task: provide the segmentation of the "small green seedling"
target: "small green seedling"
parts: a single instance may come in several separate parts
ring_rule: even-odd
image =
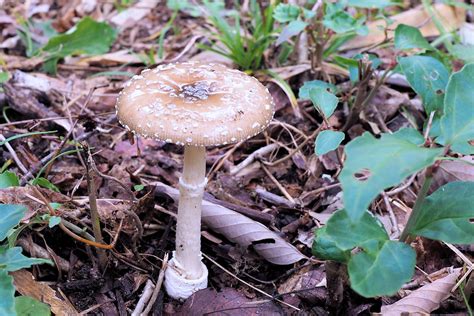
[[[275,39],[273,14],[274,4],[270,3],[265,9],[262,9],[256,0],[250,0],[249,13],[250,23],[242,23],[240,13],[235,11],[228,12],[224,9],[224,1],[219,1],[203,0],[204,6],[208,19],[216,30],[212,34],[212,45],[199,45],[200,48],[212,51],[230,59],[243,70],[257,70],[262,67],[264,53]],[[228,16],[233,22],[226,21],[223,12],[227,12]]]

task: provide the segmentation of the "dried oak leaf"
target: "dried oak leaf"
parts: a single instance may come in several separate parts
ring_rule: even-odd
[[[257,315],[283,315],[283,310],[272,302],[253,302],[235,289],[229,288],[224,288],[222,291],[218,292],[212,289],[208,288],[197,292],[187,299],[177,314],[178,315],[234,315],[238,316]]]
[[[441,302],[448,298],[454,285],[461,272],[461,269],[455,269],[452,273],[420,288],[414,291],[405,297],[395,303],[390,305],[382,306],[381,311],[382,315],[386,316],[395,315],[400,315],[403,313],[418,314],[427,314],[439,308]]]

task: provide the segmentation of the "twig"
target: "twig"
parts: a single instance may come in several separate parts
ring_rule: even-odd
[[[70,230],[61,222],[59,223],[59,227],[68,235],[77,240],[92,246],[103,249],[113,249],[118,239],[123,223],[123,218],[120,222],[116,235],[111,244],[98,243],[94,241],[91,241],[77,235]],[[32,187],[36,194],[40,196],[41,202],[40,204],[42,204],[48,208],[50,215],[56,215],[56,213],[47,200],[44,196],[36,187],[32,186]]]
[[[15,151],[9,143],[10,142],[5,142],[4,146],[6,147],[13,159],[18,167],[22,172],[24,174],[28,173],[28,171],[26,167],[23,164],[17,155]],[[1,142],[6,141],[6,138],[2,135],[4,134],[0,134],[0,140]]]
[[[275,298],[271,295],[267,293],[245,281],[241,279],[234,274],[232,272],[225,268],[217,262],[204,253],[202,253],[203,256],[214,264],[222,270],[236,279],[242,283],[248,286],[254,290],[268,297],[273,300],[285,305],[298,311],[300,311],[300,309],[290,304]]]
[[[429,135],[431,129],[434,116],[436,112],[434,111],[433,110],[430,114],[426,130],[425,131],[424,135],[425,143],[428,139]]]
[[[291,203],[296,204],[295,200],[293,198],[279,182],[272,174],[264,164],[261,164],[261,166],[264,171],[273,183],[277,186],[280,191]]]
[[[161,288],[163,281],[165,273],[166,267],[167,269],[168,258],[168,254],[167,252],[164,256],[161,269],[152,295],[145,310],[144,311],[140,316],[145,316],[149,314],[157,298]]]
[[[397,194],[403,191],[409,187],[413,182],[417,175],[416,173],[410,177],[406,183],[399,187],[387,192],[386,193],[387,196],[392,196]]]
[[[240,141],[242,142],[237,143],[230,149],[220,158],[218,162],[215,166],[211,167],[211,170],[209,171],[207,176],[208,180],[212,179],[214,175],[222,166],[229,157],[234,153],[237,148],[241,146],[244,142],[245,141]]]
[[[280,196],[272,193],[259,186],[256,187],[255,191],[262,199],[275,205],[284,206],[289,208],[293,208],[296,206],[296,202],[292,202],[287,199]]]
[[[252,153],[240,163],[230,170],[230,175],[235,175],[255,161],[255,160],[260,158],[270,153],[278,147],[278,145],[274,143],[273,143],[271,144],[270,144],[260,148]]]
[[[149,280],[148,280],[146,284],[142,294],[134,310],[131,315],[132,316],[137,316],[141,315],[146,303],[147,303],[152,295],[154,288],[153,282]]]
[[[286,156],[278,160],[271,162],[262,161],[262,163],[268,166],[272,167],[276,165],[285,161],[290,158],[295,154],[301,150],[307,143],[315,137],[317,136],[321,129],[321,126],[316,130],[305,140],[297,147]]]
[[[400,234],[400,230],[398,226],[398,222],[392,208],[390,204],[390,201],[386,193],[384,192],[382,192],[382,196],[386,207],[389,214],[390,219],[395,230],[396,233],[397,231],[397,234]]]
[[[100,223],[100,219],[98,211],[97,202],[97,194],[94,179],[94,171],[91,167],[94,162],[88,146],[84,146],[87,150],[86,176],[89,198],[90,214],[92,223],[93,233],[96,240],[99,244],[103,244],[103,238]],[[98,248],[97,254],[99,261],[99,266],[102,271],[105,268],[107,263],[107,256],[105,252]]]

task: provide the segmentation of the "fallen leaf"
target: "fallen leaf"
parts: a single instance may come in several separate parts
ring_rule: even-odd
[[[381,312],[384,316],[397,315],[401,315],[402,313],[417,314],[427,314],[439,308],[441,302],[448,298],[451,294],[451,290],[456,283],[457,278],[459,277],[461,270],[456,268],[452,273],[444,277],[422,287],[414,291],[405,297],[395,303],[390,305],[382,306]]]
[[[141,0],[136,3],[132,6],[122,11],[116,15],[111,18],[110,21],[118,26],[122,30],[135,25],[138,22],[147,16],[151,11],[159,2],[158,0]]]
[[[235,289],[229,288],[224,288],[220,293],[212,289],[208,288],[195,293],[187,299],[177,314],[178,315],[225,315],[229,316],[233,315],[237,316],[264,315],[282,315],[284,311],[272,302],[253,302]]]
[[[304,299],[313,303],[324,303],[327,297],[326,280],[324,265],[321,265],[316,268],[310,265],[301,269],[278,287],[278,294],[294,293],[302,299]]]
[[[393,22],[389,27],[388,34],[389,39],[394,37],[394,31],[399,24],[404,24],[418,28],[424,37],[434,37],[440,35],[438,30],[431,18],[429,13],[424,10],[423,6],[419,6],[390,17]],[[465,9],[451,6],[441,3],[437,3],[433,5],[438,19],[446,30],[449,32],[456,30],[464,23],[465,17]],[[384,30],[386,26],[385,20],[379,20],[368,23],[368,36],[357,36],[342,47],[342,49],[352,49],[369,46],[382,42],[385,38]]]
[[[252,246],[257,253],[273,264],[286,265],[292,264],[306,257],[293,246],[263,225],[245,216],[219,205],[206,201],[202,201],[202,223],[213,230],[223,235],[232,242],[235,242],[244,247]],[[168,195],[178,203],[179,197],[179,191],[171,187],[161,183],[157,183],[157,189],[162,192]]]
[[[46,304],[50,305],[52,312],[57,315],[66,315],[71,316],[79,314],[71,304],[67,300],[63,300],[54,290],[45,283],[36,281],[31,273],[23,269],[10,273],[14,279],[14,284],[17,291],[23,295],[34,298]]]
[[[40,208],[45,206],[37,202],[32,200],[25,195],[27,194],[36,198],[37,196],[32,186],[27,187],[11,187],[4,189],[0,190],[0,202],[4,204],[20,204],[26,206],[28,210],[22,220],[22,221],[26,221],[35,215],[36,211]],[[52,202],[61,203],[65,203],[71,201],[68,197],[56,192],[46,189],[37,187],[37,189]]]
[[[474,181],[474,162],[474,156],[465,156],[459,160],[449,161],[451,160],[442,161],[437,172],[435,173],[434,178],[434,187],[431,189],[433,190],[449,182],[458,181]]]

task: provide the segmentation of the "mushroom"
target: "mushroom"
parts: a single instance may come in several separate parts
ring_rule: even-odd
[[[196,291],[207,287],[208,270],[201,260],[200,244],[201,230],[201,207],[203,194],[206,183],[206,160],[205,147],[223,145],[245,140],[263,131],[272,119],[274,111],[273,99],[267,89],[256,79],[240,71],[228,68],[219,64],[205,64],[198,62],[183,62],[171,64],[161,65],[153,69],[147,69],[130,80],[118,97],[116,108],[119,121],[126,129],[143,136],[184,146],[184,160],[182,176],[179,180],[180,197],[178,207],[176,234],[176,249],[165,273],[165,287],[169,295],[174,298],[185,299]]]

